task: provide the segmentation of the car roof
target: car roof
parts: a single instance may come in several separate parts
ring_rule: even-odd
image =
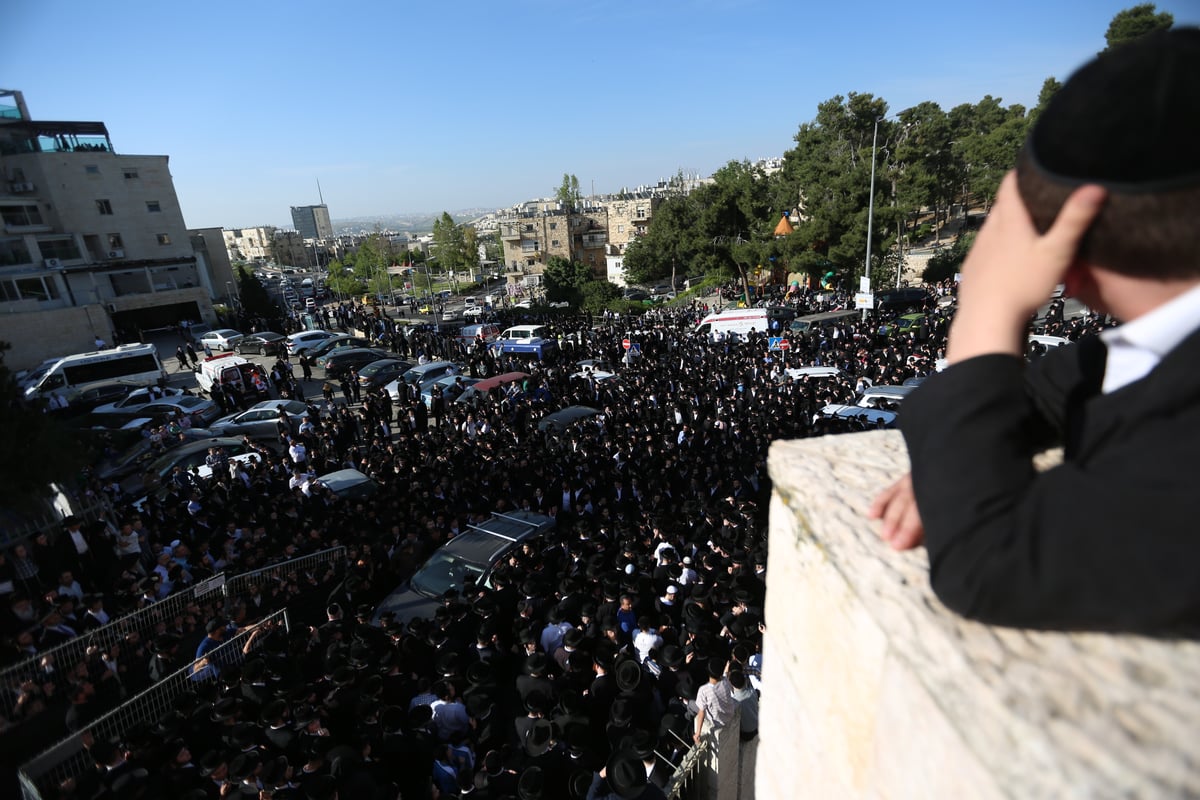
[[[355,469],[342,469],[318,477],[317,482],[336,493],[353,487],[371,480],[371,478],[360,471]]]
[[[493,512],[492,517],[478,525],[468,525],[468,530],[451,539],[439,550],[454,554],[466,560],[486,565],[507,549],[536,535],[553,526],[553,519],[547,516],[525,511],[515,511],[508,513]]]
[[[500,385],[522,380],[529,377],[528,373],[514,371],[484,379],[472,385],[477,390],[485,392]]]
[[[572,405],[548,415],[540,420],[538,426],[538,430],[544,430],[548,427],[553,426],[564,428],[581,419],[597,415],[601,412],[597,409],[581,405]]]

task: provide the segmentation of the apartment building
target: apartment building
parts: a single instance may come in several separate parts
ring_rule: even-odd
[[[14,345],[7,363],[16,368],[60,352],[91,348],[93,339],[137,341],[140,331],[172,325],[183,319],[213,319],[211,278],[197,264],[169,170],[167,155],[118,155],[104,122],[68,121],[37,121],[31,118],[21,92],[0,89],[0,327],[0,338]]]
[[[334,234],[327,205],[321,204],[310,206],[290,207],[293,224],[298,232],[306,239],[323,240],[332,238]]]

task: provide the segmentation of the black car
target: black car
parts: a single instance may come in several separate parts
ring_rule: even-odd
[[[268,331],[244,337],[236,346],[236,350],[239,354],[256,353],[263,356],[280,354],[286,347],[287,338],[281,334]]]
[[[348,374],[351,369],[360,369],[368,364],[391,356],[388,351],[376,348],[343,348],[332,353],[325,362],[326,375],[339,379]]]
[[[538,424],[538,431],[545,433],[560,433],[583,420],[588,419],[599,414],[599,410],[591,407],[579,405],[572,405],[550,414],[540,420]]]
[[[921,287],[901,287],[882,291],[875,294],[876,310],[893,310],[916,309],[924,308],[931,299],[930,293]]]
[[[414,366],[409,362],[390,358],[386,358],[371,363],[359,370],[359,385],[364,390],[370,390],[387,385],[398,378]]]
[[[366,338],[345,334],[332,337],[310,348],[307,352],[308,357],[315,366],[324,366],[317,360],[335,350],[350,347],[371,347],[371,341]]]
[[[415,618],[432,619],[437,609],[443,605],[443,598],[448,590],[461,590],[469,578],[477,586],[489,586],[493,569],[522,544],[553,528],[555,524],[554,518],[526,511],[516,511],[509,513],[494,512],[490,519],[478,525],[473,525],[444,544],[407,580],[388,596],[377,608],[372,619],[373,624],[380,625],[384,614],[390,614],[397,622],[406,623]]]

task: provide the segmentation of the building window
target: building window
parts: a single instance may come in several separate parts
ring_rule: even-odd
[[[98,165],[85,165],[85,170],[86,174],[91,175],[99,175],[100,171]]]
[[[128,168],[123,171],[124,178],[127,180],[138,179],[139,177],[138,171],[135,169],[130,169]]]
[[[169,235],[165,233],[161,233],[157,235],[157,240],[159,245],[169,245],[171,242]]]
[[[524,231],[527,232],[533,232],[534,228],[535,227],[531,224],[525,224],[524,227]]]
[[[623,225],[618,225],[618,233],[624,233],[624,225],[622,224]]]
[[[645,219],[645,207],[639,205],[636,209],[636,215],[637,219]]]
[[[559,240],[552,240],[552,247],[557,248],[561,245]]]
[[[123,249],[123,243],[121,235],[118,233],[107,233],[108,244],[109,250],[116,250]]]
[[[152,213],[161,213],[161,207],[159,201],[146,201],[146,206],[147,212]]]
[[[37,205],[15,205],[13,206],[0,206],[0,216],[6,226],[17,227],[40,225],[44,223]]]
[[[0,238],[0,266],[9,266],[32,263],[32,256],[22,236],[6,238]]]
[[[57,299],[59,295],[55,281],[51,280],[47,281],[40,277],[17,279],[16,287],[21,299],[30,299],[42,301]]]
[[[550,223],[549,224],[549,229],[552,230],[556,230],[557,226],[557,222],[552,222]]]
[[[99,199],[95,201],[99,215],[112,215],[113,211],[110,200],[106,199]]]
[[[60,260],[74,260],[82,257],[74,237],[67,236],[52,238],[38,239],[37,243],[41,256],[45,259],[56,258]]]

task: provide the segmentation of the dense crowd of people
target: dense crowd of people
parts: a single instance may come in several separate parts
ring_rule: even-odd
[[[310,411],[300,427],[261,447],[259,463],[216,460],[211,480],[188,476],[167,482],[136,510],[116,486],[91,486],[113,509],[88,526],[74,520],[55,542],[40,540],[0,555],[0,580],[12,581],[3,628],[6,660],[36,657],[41,650],[182,591],[218,572],[234,574],[338,545],[347,547],[346,570],[294,571],[238,597],[197,600],[149,637],[133,637],[78,664],[50,664],[39,680],[5,687],[5,749],[15,765],[68,728],[86,732],[88,721],[285,607],[291,628],[260,628],[244,663],[204,663],[204,676],[163,717],[129,728],[118,741],[84,739],[94,768],[57,790],[62,797],[229,797],[480,798],[659,797],[690,744],[737,717],[747,743],[756,735],[766,568],[767,448],[772,440],[864,429],[864,423],[822,417],[825,404],[853,402],[866,386],[920,379],[935,368],[945,336],[945,310],[930,300],[925,327],[905,335],[880,335],[878,320],[842,322],[794,340],[789,351],[769,350],[766,332],[715,342],[693,335],[702,307],[657,308],[635,318],[562,316],[546,322],[559,347],[540,363],[435,330],[406,329],[357,306],[331,312],[330,325],[370,330],[402,357],[454,359],[477,378],[521,370],[529,376],[462,404],[438,397],[429,409],[414,392],[395,400],[382,391],[333,397],[299,377]],[[486,586],[469,584],[447,595],[431,620],[368,622],[376,606],[439,546],[492,513],[523,509],[554,517],[554,531],[515,550]],[[373,478],[380,490],[368,498],[343,500],[312,479],[350,466]],[[563,431],[538,431],[543,416],[575,403],[601,412]],[[845,298],[802,294],[783,300],[802,314],[828,309]],[[1076,338],[1102,321],[1047,319],[1047,334]],[[837,376],[795,379],[786,369],[817,364],[839,367]],[[585,357],[617,365],[611,378],[575,367]],[[641,356],[628,359],[622,340],[638,342]]]

